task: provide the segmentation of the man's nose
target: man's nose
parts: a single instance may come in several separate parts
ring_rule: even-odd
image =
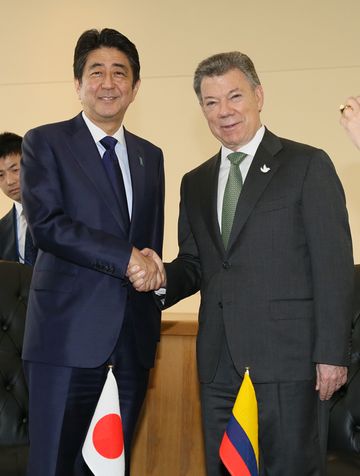
[[[16,176],[14,174],[8,173],[5,176],[5,180],[7,184],[7,185],[11,185],[15,183],[16,181]]]
[[[108,73],[104,75],[102,86],[104,88],[109,89],[113,88],[114,84],[113,77],[111,73]]]
[[[230,104],[229,101],[225,100],[224,100],[220,102],[219,107],[219,112],[218,110],[219,116],[221,116],[222,117],[230,115],[232,113],[232,109]]]

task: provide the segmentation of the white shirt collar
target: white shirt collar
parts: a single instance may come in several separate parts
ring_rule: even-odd
[[[252,139],[245,145],[241,147],[236,151],[238,152],[242,152],[253,158],[262,140],[265,133],[265,127],[262,125],[258,130]],[[221,156],[222,160],[226,158],[230,153],[234,152],[235,151],[229,149],[224,146],[222,146],[221,151]]]
[[[83,110],[82,112],[82,116],[93,138],[96,143],[99,143],[102,138],[103,140],[103,138],[108,135],[100,128],[89,119],[84,112]],[[115,138],[116,138],[120,144],[125,146],[125,142],[124,131],[123,125],[121,125],[119,129],[111,136]]]
[[[14,205],[16,210],[17,215],[20,216],[23,210],[23,207],[21,203],[16,201],[14,201]]]

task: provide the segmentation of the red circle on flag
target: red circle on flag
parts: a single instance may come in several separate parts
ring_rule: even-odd
[[[108,414],[101,418],[96,424],[93,431],[93,443],[96,450],[102,457],[110,459],[118,458],[123,453],[123,434],[121,418],[118,414]]]

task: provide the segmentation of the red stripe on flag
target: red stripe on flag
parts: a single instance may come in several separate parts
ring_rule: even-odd
[[[239,454],[235,448],[225,432],[223,438],[219,451],[220,456],[224,464],[232,476],[251,476],[248,468]]]

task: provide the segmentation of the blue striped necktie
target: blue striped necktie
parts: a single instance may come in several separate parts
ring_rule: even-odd
[[[106,150],[102,158],[102,162],[105,169],[113,190],[118,200],[126,229],[129,230],[130,222],[126,193],[122,174],[117,155],[116,156],[115,147],[118,141],[114,137],[106,136],[100,142]]]

